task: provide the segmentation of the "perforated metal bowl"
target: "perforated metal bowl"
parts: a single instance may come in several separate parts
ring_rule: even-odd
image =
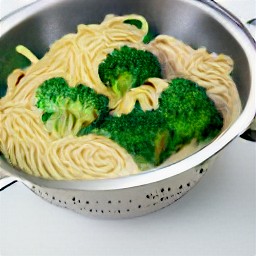
[[[96,0],[67,0],[47,1],[43,0],[24,8],[1,21],[1,56],[7,56],[3,63],[8,66],[11,58],[16,58],[13,52],[16,45],[21,44],[25,45],[40,57],[45,53],[51,43],[65,34],[76,31],[76,26],[81,23],[100,23],[107,13],[123,14],[134,13],[144,15],[151,25],[158,33],[171,35],[195,47],[204,46],[210,51],[227,54],[232,57],[235,63],[233,77],[237,85],[243,108],[242,112],[236,121],[229,129],[210,144],[188,158],[169,166],[122,178],[88,181],[49,181],[31,176],[17,170],[9,165],[4,159],[0,157],[0,174],[3,182],[7,183],[18,180],[22,182],[35,193],[53,204],[73,210],[82,214],[117,218],[138,216],[155,211],[168,205],[178,199],[194,186],[204,174],[215,157],[228,143],[245,131],[253,118],[256,109],[255,96],[255,43],[247,31],[237,19],[213,1],[179,0]],[[3,93],[5,86],[2,82],[0,91]]]

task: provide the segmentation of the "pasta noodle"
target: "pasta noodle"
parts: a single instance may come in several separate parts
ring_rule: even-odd
[[[209,96],[224,116],[224,130],[236,119],[240,112],[240,102],[236,87],[230,75],[233,68],[233,62],[231,58],[222,54],[218,55],[208,53],[204,48],[195,50],[184,43],[172,37],[163,35],[158,36],[150,44],[144,44],[143,39],[148,32],[148,25],[144,17],[133,14],[122,16],[107,15],[101,24],[79,25],[77,34],[68,34],[52,44],[49,50],[42,59],[38,59],[26,48],[18,47],[16,50],[31,60],[32,64],[25,70],[15,69],[8,78],[8,88],[6,96],[0,99],[0,150],[13,165],[32,175],[50,179],[89,179],[124,176],[141,172],[130,154],[123,148],[113,141],[103,136],[90,134],[79,138],[74,135],[68,135],[61,138],[56,134],[48,130],[41,120],[41,112],[36,106],[35,90],[46,80],[56,77],[63,77],[72,88],[79,84],[83,84],[108,97],[111,113],[118,116],[130,113],[138,101],[144,111],[158,109],[158,97],[168,86],[168,81],[175,77],[184,77],[192,80],[205,87]],[[116,97],[112,90],[104,85],[98,74],[98,66],[114,49],[118,49],[124,45],[149,51],[157,56],[162,66],[164,79],[156,78],[150,78],[142,85],[129,91],[121,98]],[[128,19],[135,19],[141,22],[141,29],[123,22]],[[194,148],[181,157],[184,157],[193,152]]]
[[[161,79],[157,78],[150,78],[147,80],[147,84],[142,85],[136,88],[133,88],[128,92],[126,94],[122,99],[117,102],[117,106],[112,112],[112,114],[119,116],[123,114],[129,114],[132,110],[134,107],[136,102],[139,102],[141,107],[144,111],[150,110],[154,110],[158,108],[158,99],[161,93],[162,92],[168,87],[168,83],[165,81]]]
[[[148,48],[151,51],[159,58],[161,63],[164,63],[164,75],[167,80],[169,80],[175,77],[183,77],[191,80],[206,88],[208,96],[214,101],[217,107],[223,115],[224,119],[224,129],[228,128],[240,113],[241,109],[241,105],[236,86],[230,75],[233,68],[233,61],[230,57],[223,54],[217,55],[208,53],[205,48],[202,48],[195,50],[184,43],[170,36],[161,35],[151,42]]]
[[[2,110],[1,119],[1,150],[8,158],[13,165],[18,166],[30,174],[46,178],[63,179],[87,179],[107,177],[114,177],[137,173],[138,169],[131,156],[120,146],[111,140],[102,136],[92,135],[84,136],[79,138],[72,136],[66,137],[62,139],[54,138],[50,137],[46,129],[43,128],[39,118],[28,105],[25,104],[15,105],[11,105]]]

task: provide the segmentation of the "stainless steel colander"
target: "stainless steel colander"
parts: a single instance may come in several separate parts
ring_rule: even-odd
[[[114,13],[120,15],[130,13],[136,13],[145,16],[151,26],[158,33],[172,35],[195,47],[204,46],[210,51],[224,53],[234,58],[235,66],[233,76],[236,83],[242,103],[242,113],[231,127],[209,145],[187,158],[169,166],[148,171],[132,176],[112,179],[89,181],[50,181],[31,176],[12,167],[0,156],[0,177],[5,185],[18,180],[23,183],[36,194],[53,204],[73,210],[82,214],[103,217],[121,218],[139,216],[155,211],[168,205],[177,200],[193,187],[208,169],[211,163],[217,155],[227,144],[246,130],[254,116],[256,107],[255,97],[256,93],[255,43],[240,21],[213,1],[181,0],[87,0],[67,0],[47,1],[43,0],[35,3],[12,14],[1,21],[1,51],[12,51],[19,44],[24,44],[39,56],[42,56],[52,42],[67,33],[74,32],[78,23],[99,23],[107,13]],[[6,65],[10,62],[7,58]],[[3,86],[0,91],[4,91]]]

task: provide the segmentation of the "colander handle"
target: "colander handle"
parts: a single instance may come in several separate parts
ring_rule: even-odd
[[[9,174],[0,167],[0,192],[4,190],[6,188],[17,182],[17,178],[14,177]]]
[[[256,142],[256,118],[255,116],[251,124],[247,130],[241,135],[239,136],[242,138],[246,140],[247,140],[251,141]]]

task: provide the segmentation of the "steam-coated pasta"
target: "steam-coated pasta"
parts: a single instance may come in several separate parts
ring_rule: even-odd
[[[80,137],[71,134],[61,138],[54,133],[48,130],[41,119],[42,112],[35,106],[36,102],[35,91],[46,80],[56,77],[63,77],[72,88],[80,83],[93,89],[98,93],[108,97],[110,113],[117,116],[130,113],[138,101],[143,111],[158,109],[158,98],[168,86],[168,80],[177,77],[184,77],[196,82],[206,88],[208,96],[214,101],[224,118],[224,130],[231,125],[241,111],[240,102],[236,87],[230,75],[233,68],[233,62],[231,58],[222,54],[218,55],[209,53],[203,48],[195,50],[184,43],[172,37],[165,35],[158,36],[150,44],[144,44],[143,39],[148,32],[148,25],[144,17],[133,14],[122,16],[107,15],[101,24],[79,25],[77,33],[73,34],[68,34],[52,44],[49,51],[39,60],[30,52],[21,48],[17,49],[33,62],[27,69],[23,70],[18,69],[13,71],[8,78],[8,87],[7,94],[0,101],[0,150],[12,165],[19,168],[29,174],[49,179],[56,179],[61,180],[106,178],[123,176],[138,173],[140,171],[132,156],[123,148],[115,142],[104,136],[90,134]],[[98,66],[114,49],[118,49],[124,45],[150,51],[157,57],[162,67],[163,78],[150,78],[142,85],[129,91],[121,98],[116,97],[112,90],[101,81],[98,72]],[[141,22],[141,29],[123,22],[128,19],[135,19]]]

